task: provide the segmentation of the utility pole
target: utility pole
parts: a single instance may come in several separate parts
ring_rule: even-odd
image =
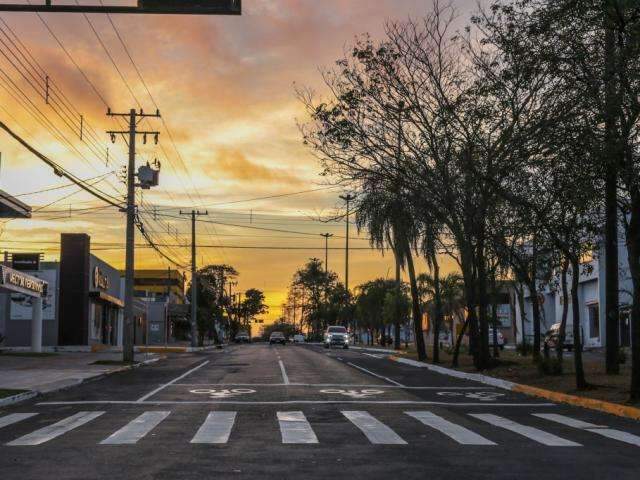
[[[171,290],[171,267],[169,266],[167,270],[167,290],[166,288],[167,299],[165,323],[165,348],[168,344],[169,332],[170,307]]]
[[[345,257],[345,288],[347,293],[349,293],[349,234],[350,212],[350,202],[356,198],[353,194],[348,194],[342,195],[339,198],[346,202],[346,230]],[[356,332],[357,328],[357,321],[354,317],[353,321],[354,329],[354,343],[356,343],[357,336]]]
[[[151,117],[160,118],[159,110],[152,114],[145,114],[142,109],[138,112],[133,108],[127,113],[114,113],[108,108],[107,116],[129,117],[129,131],[107,131],[114,143],[117,135],[128,135],[128,143],[129,149],[127,173],[127,203],[125,211],[127,216],[126,227],[125,291],[124,321],[123,336],[123,362],[134,362],[134,312],[133,308],[134,290],[135,233],[135,223],[137,214],[135,202],[136,174],[135,158],[136,154],[136,135],[143,135],[145,143],[147,135],[153,135],[157,144],[159,132],[155,131],[137,131],[137,118]],[[144,184],[142,188],[149,188],[152,184]]]
[[[333,237],[334,235],[330,233],[323,233],[325,234],[320,234],[325,240],[325,273],[328,273],[328,242],[329,238]]]
[[[198,334],[197,323],[197,276],[196,253],[196,218],[199,216],[207,216],[209,211],[201,212],[197,210],[193,210],[190,212],[184,212],[181,210],[179,215],[187,215],[191,216],[192,230],[192,243],[191,247],[192,265],[191,300],[191,347],[197,347],[197,338]]]

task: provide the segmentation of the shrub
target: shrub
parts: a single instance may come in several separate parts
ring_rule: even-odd
[[[546,358],[542,357],[537,361],[537,365],[540,375],[562,375],[562,364],[557,357],[548,357]]]

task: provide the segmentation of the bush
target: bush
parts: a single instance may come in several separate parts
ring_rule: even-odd
[[[527,343],[520,343],[516,345],[516,350],[520,355],[524,356],[528,356],[531,351],[531,346]]]
[[[620,364],[621,365],[626,363],[627,357],[627,352],[625,348],[620,348],[618,352],[618,364]],[[1,344],[1,340],[0,342]]]

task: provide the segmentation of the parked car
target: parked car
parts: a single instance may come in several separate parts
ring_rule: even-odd
[[[347,349],[349,348],[349,338],[347,330],[344,326],[329,326],[326,331],[324,335],[324,347],[329,348],[332,346],[342,346],[342,348]]]
[[[280,343],[278,344],[286,345],[286,338],[283,333],[278,331],[275,331],[271,333],[269,340],[270,345],[273,344]]]
[[[559,342],[560,336],[560,322],[552,325],[545,335],[544,340],[544,346],[550,349],[556,349]],[[572,351],[574,347],[573,325],[567,324],[565,330],[565,337],[563,345],[568,351]]]
[[[305,339],[304,335],[300,334],[295,334],[293,337],[293,343],[305,343]]]
[[[250,338],[247,332],[245,331],[239,331],[236,335],[234,339],[235,343],[250,343]]]
[[[503,335],[499,330],[497,333],[497,343],[498,347],[503,351],[505,346],[506,342],[506,341]],[[494,334],[493,329],[491,326],[489,329],[489,346],[493,346]]]

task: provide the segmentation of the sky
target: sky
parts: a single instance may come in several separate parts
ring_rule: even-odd
[[[142,192],[141,217],[146,229],[166,254],[183,266],[190,262],[190,222],[181,212],[196,208],[209,214],[198,223],[198,265],[218,263],[232,264],[240,273],[238,291],[257,287],[265,292],[270,311],[267,321],[277,318],[293,273],[311,257],[324,258],[324,240],[319,233],[335,234],[329,243],[329,267],[344,278],[344,222],[321,222],[341,211],[340,190],[328,187],[316,158],[302,143],[298,125],[308,120],[295,94],[296,86],[308,87],[323,95],[320,69],[333,66],[359,34],[369,33],[374,38],[382,38],[385,21],[420,17],[428,10],[431,0],[244,0],[241,17],[207,16],[107,15],[0,13],[0,111],[0,120],[45,154],[78,177],[96,182],[95,186],[121,200],[125,190],[121,178],[128,148],[119,134],[113,144],[105,131],[127,129],[124,121],[106,115],[107,107],[118,113],[140,108],[149,113],[159,109],[163,119],[147,118],[138,125],[139,129],[160,132],[158,146],[149,134],[146,145],[138,138],[137,165],[157,159],[161,163],[160,186]],[[86,232],[92,236],[93,253],[120,269],[124,266],[124,214],[72,186],[2,131],[0,135],[0,187],[35,208],[32,219],[0,222],[0,249],[12,251],[43,251],[48,259],[57,259],[60,232]],[[377,277],[393,276],[392,258],[370,250],[365,234],[360,234],[350,254],[350,287]],[[136,250],[136,268],[166,268],[171,265],[150,248]],[[461,25],[476,6],[476,0],[456,0]],[[447,270],[455,267],[444,259]]]

